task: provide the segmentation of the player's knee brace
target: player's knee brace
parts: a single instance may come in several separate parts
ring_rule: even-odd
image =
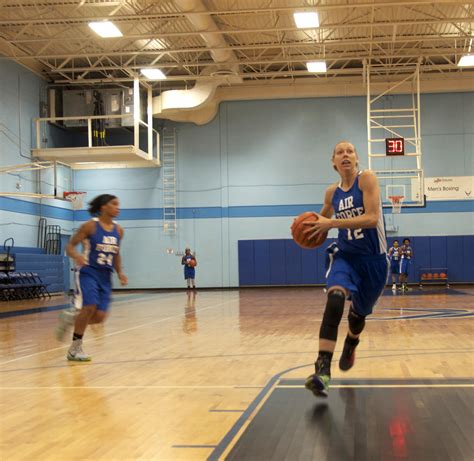
[[[363,330],[365,326],[365,316],[363,316],[354,311],[353,307],[351,306],[349,311],[348,318],[349,328],[350,332],[354,334],[355,335],[359,335]]]
[[[339,325],[343,314],[345,298],[345,295],[343,291],[336,289],[329,293],[319,335],[320,339],[325,339],[333,341],[337,341],[337,334]]]

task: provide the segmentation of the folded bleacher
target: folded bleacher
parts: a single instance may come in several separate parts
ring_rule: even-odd
[[[50,297],[51,293],[64,292],[64,258],[60,255],[54,255],[46,254],[44,249],[19,247],[13,247],[10,252],[4,252],[0,253],[0,301],[6,301]]]

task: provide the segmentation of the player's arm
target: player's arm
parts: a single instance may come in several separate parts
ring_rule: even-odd
[[[66,254],[75,261],[76,266],[83,266],[87,264],[87,262],[83,255],[79,253],[76,249],[77,245],[82,242],[95,232],[96,224],[95,222],[91,220],[83,224],[76,233],[72,236],[70,240],[66,246]]]
[[[118,250],[118,251],[114,258],[114,268],[116,272],[120,282],[122,286],[124,286],[128,284],[128,279],[124,273],[123,272],[122,267],[122,263],[120,251],[120,246]],[[120,243],[122,241],[124,236],[124,232],[122,227],[118,225],[117,230],[119,234],[120,239]]]
[[[325,193],[324,202],[323,206],[319,214],[325,217],[331,219],[334,214],[334,210],[332,205],[332,201],[334,194],[335,191],[337,187],[337,184],[332,184],[334,185],[329,186],[326,191]]]
[[[318,219],[313,221],[308,220],[303,224],[307,227],[305,231],[302,231],[306,234],[309,234],[309,239],[313,238],[320,233],[319,228],[321,221],[329,222],[334,214],[334,210],[332,205],[332,201],[334,193],[337,187],[336,183],[327,188],[325,194],[323,206],[319,214],[318,215]]]
[[[186,263],[185,256],[183,256],[181,262],[182,265],[185,265]]]

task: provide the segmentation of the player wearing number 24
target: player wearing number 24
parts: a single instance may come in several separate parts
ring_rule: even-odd
[[[67,355],[68,360],[79,361],[89,361],[90,357],[82,349],[82,338],[88,325],[103,322],[109,307],[112,288],[111,280],[114,268],[123,287],[129,282],[122,270],[120,251],[120,244],[124,234],[123,229],[114,220],[119,214],[119,201],[117,197],[109,194],[103,194],[93,199],[89,204],[89,213],[94,217],[81,226],[71,239],[66,248],[67,254],[75,261],[76,287],[74,297],[74,309],[61,313],[60,323],[56,331],[58,339],[63,339],[65,332],[69,326],[74,325],[73,341]],[[83,253],[77,253],[76,246],[82,242]]]
[[[315,365],[315,373],[307,378],[305,386],[317,396],[327,396],[331,375],[331,362],[337,339],[338,329],[343,313],[346,299],[350,301],[348,317],[348,331],[339,362],[339,368],[343,371],[349,370],[354,364],[356,347],[359,343],[359,337],[365,326],[365,317],[370,314],[386,283],[388,268],[386,240],[379,186],[375,174],[369,170],[359,171],[358,157],[355,147],[349,141],[342,141],[335,146],[332,156],[332,164],[340,177],[340,181],[328,187],[325,194],[324,203],[317,220],[304,222],[308,229],[304,231],[311,239],[334,228],[338,229],[338,240],[327,248],[327,301],[319,333],[319,352]]]

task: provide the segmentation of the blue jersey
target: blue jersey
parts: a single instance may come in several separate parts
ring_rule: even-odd
[[[411,260],[411,259],[413,255],[413,251],[411,247],[412,246],[403,245],[401,248],[401,258],[403,259],[407,259]]]
[[[361,255],[376,255],[385,254],[387,249],[386,245],[385,228],[382,210],[382,204],[380,201],[380,211],[378,223],[375,228],[361,229],[339,229],[337,243],[338,248],[343,252]],[[336,219],[343,219],[356,217],[364,214],[363,194],[359,187],[360,171],[352,186],[347,192],[341,189],[340,184],[335,191],[332,200],[332,205],[335,212]]]
[[[192,255],[184,255],[182,259],[182,263],[184,266],[184,278],[186,279],[190,279],[188,278],[194,279],[195,277],[195,268],[188,265],[191,260],[195,260],[195,257]]]
[[[392,262],[397,261],[401,260],[400,259],[401,254],[400,247],[391,247],[389,250],[390,259]]]
[[[117,224],[114,224],[112,231],[108,232],[101,225],[98,218],[94,218],[95,224],[95,232],[83,241],[84,253],[87,262],[87,266],[97,269],[113,271],[114,267],[114,260],[119,251],[120,237]]]

